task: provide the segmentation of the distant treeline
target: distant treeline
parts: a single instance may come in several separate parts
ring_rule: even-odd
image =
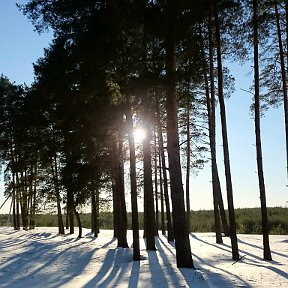
[[[261,213],[260,208],[242,208],[242,209],[235,209],[237,229],[237,233],[244,234],[261,234]],[[272,208],[268,208],[270,230],[270,234],[288,234],[288,209],[281,207],[274,207]],[[200,210],[198,211],[191,211],[191,232],[214,232],[214,221],[213,210]],[[57,215],[45,214],[38,214],[36,217],[36,226],[46,226],[50,227],[57,226]],[[100,229],[113,229],[113,217],[112,212],[102,212],[99,219]],[[91,228],[91,214],[80,214],[83,226],[86,228]],[[10,225],[12,223],[7,214],[0,214],[0,226]],[[139,212],[139,219],[140,229],[143,229],[143,213]],[[128,226],[131,230],[131,213],[128,213]],[[159,214],[159,230],[161,230],[160,218]]]

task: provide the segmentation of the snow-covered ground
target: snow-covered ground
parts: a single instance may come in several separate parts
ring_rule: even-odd
[[[17,287],[25,288],[40,287],[83,287],[87,288],[96,287],[205,287],[288,287],[288,236],[271,236],[270,239],[273,261],[262,261],[262,235],[239,235],[239,245],[241,260],[236,262],[231,259],[230,244],[230,238],[224,238],[224,244],[215,244],[215,237],[213,233],[193,233],[190,238],[196,270],[188,269],[177,269],[175,262],[175,249],[162,235],[156,239],[157,251],[146,251],[143,239],[141,239],[141,254],[145,260],[138,262],[132,262],[132,249],[116,248],[117,242],[113,237],[112,231],[102,230],[98,238],[94,238],[88,230],[84,229],[84,237],[79,239],[74,235],[58,236],[56,228],[43,227],[32,231],[15,231],[9,227],[0,227],[0,287],[12,288]],[[131,245],[131,231],[129,231],[128,240]]]

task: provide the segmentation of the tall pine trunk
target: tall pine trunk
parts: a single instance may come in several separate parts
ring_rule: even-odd
[[[94,237],[98,237],[99,231],[100,233],[99,226],[99,204],[100,192],[97,185],[96,181],[94,181],[91,193],[91,232],[94,233]]]
[[[148,75],[147,62],[147,37],[145,29],[144,30],[143,37],[142,41],[143,41],[142,67],[142,71],[141,76],[143,77],[142,82],[143,83],[142,90],[143,111],[144,113],[143,118],[144,126],[146,131],[146,135],[143,140],[143,151],[144,185],[144,232],[146,239],[146,250],[156,250],[155,241],[155,234],[156,230],[155,223],[155,217],[154,198],[153,191],[152,170],[151,143],[152,136],[151,113],[151,95],[149,94],[148,87],[147,79]],[[148,0],[141,0],[142,8],[145,9]]]
[[[156,237],[158,235],[159,225],[159,214],[158,195],[158,177],[157,158],[157,141],[156,130],[154,127],[154,185],[155,189],[154,193],[155,199],[155,210],[156,208],[155,215],[155,233]]]
[[[14,230],[18,230],[18,228],[16,222],[16,197],[15,188],[13,184],[12,204],[12,211],[13,217],[12,215],[13,223]]]
[[[169,1],[168,4],[169,24],[166,37],[166,69],[167,77],[166,88],[167,86],[166,95],[167,125],[167,143],[171,188],[171,193],[173,212],[173,227],[175,239],[176,257],[177,267],[194,268],[191,251],[190,244],[189,234],[185,209],[184,192],[182,182],[182,176],[180,158],[180,153],[178,127],[178,122],[177,117],[178,115],[176,89],[176,42],[175,37],[176,33],[174,9],[173,1]]]
[[[210,126],[211,134],[211,154],[212,174],[213,188],[215,191],[215,201],[217,201],[219,208],[220,215],[223,229],[225,236],[230,236],[230,231],[226,216],[226,212],[225,212],[222,194],[220,181],[218,172],[218,168],[216,154],[217,156],[216,149],[216,119],[215,96],[215,90],[214,67],[214,61],[213,56],[214,52],[213,45],[213,40],[211,28],[211,17],[209,20],[209,68],[210,90],[210,94],[211,98],[209,103],[211,107],[210,108],[211,117],[210,121],[211,127]]]
[[[211,76],[210,78],[211,100],[210,98],[209,87],[209,83],[207,75],[206,62],[204,48],[203,46],[202,54],[204,71],[205,92],[206,96],[206,102],[208,121],[209,137],[209,141],[211,157],[212,182],[213,199],[214,215],[214,220],[216,236],[216,243],[223,243],[221,231],[220,221],[220,217],[217,194],[217,188],[220,188],[216,184],[217,179],[215,173],[215,167],[217,168],[216,156],[215,133],[215,122],[212,117],[216,115],[212,113],[212,108],[211,102],[213,101],[214,93],[214,81],[211,81]],[[211,42],[209,40],[209,56],[211,62]],[[209,30],[209,39],[211,34]],[[213,61],[213,55],[212,58]],[[213,67],[213,62],[212,65]]]
[[[12,172],[12,176],[13,190],[12,194],[13,208],[13,222],[14,230],[19,230],[19,221],[17,221],[17,194],[18,196],[16,185],[15,178],[15,174],[16,173]]]
[[[96,222],[96,200],[95,191],[94,187],[92,187],[91,192],[91,232],[94,233],[94,237],[98,237]]]
[[[163,187],[162,172],[161,157],[160,152],[158,156],[159,160],[159,177],[160,193],[160,197],[161,215],[161,227],[162,235],[166,235],[165,223],[165,219],[164,202],[164,194]]]
[[[54,182],[54,186],[56,198],[57,212],[58,231],[59,234],[65,234],[64,230],[64,226],[62,217],[61,204],[60,192],[59,187],[58,173],[57,158],[56,154],[54,154],[53,159],[51,162],[52,177],[53,177]]]
[[[29,229],[35,229],[36,221],[35,217],[36,215],[36,202],[37,194],[36,196],[37,190],[37,179],[36,181],[37,169],[35,165],[35,167],[34,176],[31,181],[31,188],[30,205],[30,214],[29,225]],[[32,168],[33,170],[33,167]]]
[[[150,125],[147,125],[146,130],[146,136],[143,140],[143,151],[144,173],[144,204],[145,202],[144,208],[146,239],[146,250],[156,250],[155,241],[155,221],[154,198],[153,191],[152,174],[151,155],[150,142],[151,136]]]
[[[260,109],[260,102],[259,79],[259,67],[258,30],[258,0],[253,0],[253,37],[254,59],[254,81],[255,89],[254,102],[255,124],[256,147],[257,163],[258,175],[260,195],[261,206],[262,222],[263,244],[264,248],[264,259],[268,260],[272,260],[269,242],[269,235],[268,216],[266,204],[266,195],[265,188],[263,167],[262,154],[261,140]]]
[[[75,215],[79,231],[78,234],[78,238],[82,238],[82,225],[80,216],[78,212],[75,207],[74,207],[73,211]]]
[[[287,84],[286,86],[286,98],[284,93],[283,95],[284,109],[285,124],[286,142],[286,161],[287,177],[288,175],[288,103],[287,88]],[[288,47],[287,44],[288,46],[288,1],[285,1],[285,7],[286,25],[286,47]],[[288,48],[286,48],[286,69],[288,69]],[[286,77],[288,72],[288,71],[286,71]],[[285,80],[286,82],[286,78],[285,76]]]
[[[186,124],[186,150],[186,187],[185,185],[186,191],[186,209],[187,219],[188,231],[190,232],[191,223],[190,214],[191,216],[190,205],[190,179],[191,151],[190,129],[190,103],[188,100],[186,111],[187,115]]]
[[[218,96],[220,107],[221,121],[222,133],[223,145],[224,163],[227,193],[227,197],[229,216],[230,232],[232,251],[232,258],[237,261],[239,258],[238,242],[237,241],[236,226],[235,215],[233,199],[233,191],[231,174],[230,161],[228,139],[227,132],[226,113],[223,89],[223,80],[222,57],[220,31],[218,15],[217,6],[216,2],[214,1],[215,32],[216,40],[217,59],[218,85]]]
[[[140,261],[140,253],[139,230],[138,210],[137,195],[137,188],[136,169],[136,165],[135,144],[133,134],[133,125],[132,116],[130,110],[128,110],[127,115],[127,119],[129,138],[129,142],[130,164],[130,176],[131,198],[132,221],[133,241],[133,260],[136,261]]]
[[[123,158],[123,142],[122,137],[118,135],[114,148],[113,158],[114,166],[114,171],[115,189],[113,197],[115,197],[115,205],[113,213],[115,213],[116,219],[116,231],[117,231],[116,235],[118,242],[117,247],[128,248],[127,237],[127,215],[125,199],[124,177]]]
[[[70,231],[69,232],[70,234],[74,234],[74,202],[73,191],[70,186],[67,190],[67,216],[68,218]]]
[[[172,221],[170,207],[170,203],[168,189],[168,181],[166,165],[164,149],[163,137],[162,128],[160,117],[160,108],[159,99],[157,95],[156,99],[157,111],[158,133],[159,153],[160,151],[161,164],[163,175],[163,182],[164,198],[166,210],[167,234],[168,240],[169,241],[174,241],[174,234],[172,225]]]

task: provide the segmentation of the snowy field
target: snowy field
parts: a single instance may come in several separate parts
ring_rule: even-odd
[[[230,238],[224,238],[224,244],[215,244],[215,237],[213,233],[195,233],[190,236],[196,270],[188,269],[177,269],[175,262],[175,248],[167,242],[165,237],[161,236],[156,240],[157,250],[146,252],[143,239],[141,239],[141,254],[145,260],[138,262],[132,262],[132,249],[116,248],[117,242],[113,237],[112,231],[102,230],[98,238],[94,238],[88,230],[84,229],[84,237],[80,239],[76,238],[77,234],[61,236],[57,235],[57,228],[38,228],[33,231],[15,231],[9,227],[0,227],[0,287],[12,288],[17,287],[25,288],[40,287],[83,287],[87,288],[96,287],[213,287],[288,287],[288,236],[271,236],[270,241],[273,261],[262,261],[262,237],[258,235],[238,235],[241,260],[236,262],[231,259]],[[128,235],[129,245],[131,244],[131,231]]]

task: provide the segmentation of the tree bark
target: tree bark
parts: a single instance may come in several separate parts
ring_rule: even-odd
[[[74,234],[74,205],[73,192],[70,187],[69,189],[67,189],[67,214],[69,221],[69,226],[70,230],[69,232],[70,234]]]
[[[162,176],[162,172],[161,157],[160,152],[158,156],[159,160],[159,172],[160,196],[161,215],[161,227],[162,235],[166,235],[165,223],[164,204],[163,184]]]
[[[186,127],[186,141],[187,139],[186,145],[187,143],[186,152],[186,199],[186,208],[187,220],[188,230],[190,233],[191,229],[191,221],[190,217],[191,213],[190,208],[190,179],[191,151],[190,129],[190,102],[188,101],[187,105],[187,109],[186,114],[187,112]]]
[[[166,88],[167,86],[166,95],[167,125],[167,141],[169,168],[171,187],[171,193],[173,212],[173,227],[175,239],[176,257],[177,267],[194,268],[191,252],[189,234],[185,209],[184,192],[182,182],[182,176],[180,160],[179,136],[178,131],[176,85],[176,47],[175,34],[176,36],[175,18],[173,6],[173,1],[168,2],[169,25],[167,30],[166,43],[166,69],[167,77]]]
[[[155,215],[155,236],[158,236],[159,224],[159,214],[158,195],[158,177],[157,158],[157,142],[156,129],[154,129],[154,178],[155,196],[155,210],[156,208]]]
[[[117,175],[116,170],[116,165],[115,161],[111,160],[113,161],[111,172],[112,176],[112,183],[113,205],[113,223],[114,233],[113,237],[118,238],[118,232],[119,210],[118,204],[119,204],[117,191],[116,186],[116,179]],[[116,152],[115,154],[113,153],[115,158]]]
[[[258,30],[258,0],[253,0],[253,37],[254,59],[254,80],[255,90],[254,101],[255,125],[256,147],[257,162],[258,176],[260,195],[261,206],[262,222],[263,243],[264,249],[264,259],[268,260],[272,260],[269,242],[269,231],[267,210],[266,203],[266,197],[264,177],[263,167],[262,152],[261,140],[260,107],[259,74],[259,67]]]
[[[99,191],[96,187],[97,184],[94,181],[91,193],[91,230],[93,234],[94,232],[94,237],[98,237],[99,231]]]
[[[53,159],[53,161],[54,163],[51,162],[52,177],[53,177],[54,183],[54,187],[55,191],[57,208],[58,226],[58,232],[61,236],[61,234],[65,234],[64,230],[64,226],[62,217],[61,204],[60,194],[59,187],[58,173],[57,158],[56,154],[54,154]]]
[[[91,192],[91,232],[94,233],[94,237],[96,237],[98,236],[96,224],[96,202],[95,191],[94,187],[92,187]]]
[[[156,250],[155,241],[155,221],[154,198],[153,191],[152,174],[151,155],[150,142],[151,136],[150,125],[147,125],[146,130],[146,136],[143,140],[143,151],[144,173],[144,200],[145,204],[144,207],[145,211],[144,213],[145,217],[146,243],[146,250]]]
[[[174,234],[172,224],[171,214],[170,209],[170,205],[168,189],[168,181],[166,165],[165,157],[163,140],[162,127],[160,119],[160,106],[158,96],[156,98],[158,125],[158,136],[159,150],[161,159],[161,163],[163,175],[163,182],[164,196],[166,211],[167,232],[168,241],[174,241]]]
[[[233,199],[233,191],[231,175],[230,161],[228,139],[227,132],[226,113],[223,90],[223,80],[222,57],[221,46],[220,31],[218,15],[217,6],[216,1],[214,1],[214,10],[215,30],[217,53],[217,59],[218,83],[218,96],[220,107],[221,120],[222,132],[223,145],[224,163],[226,183],[227,194],[228,208],[229,212],[230,232],[232,251],[232,257],[235,261],[239,259],[239,253],[237,240],[235,215]]]
[[[82,225],[81,221],[80,216],[75,207],[74,207],[73,211],[75,215],[77,222],[77,223],[79,230],[78,234],[78,238],[82,238]]]
[[[118,247],[128,248],[127,237],[127,215],[125,199],[124,177],[123,158],[123,142],[122,138],[118,134],[114,148],[115,152],[113,161],[115,166],[114,170],[115,170],[115,197],[116,195],[115,204],[115,208],[114,212],[117,218],[116,221],[117,228],[116,229],[117,233]]]
[[[137,190],[136,167],[135,144],[133,134],[133,127],[132,116],[130,110],[127,113],[127,121],[129,137],[129,142],[130,164],[130,176],[131,198],[132,221],[133,241],[133,260],[136,261],[140,261],[140,253],[139,230],[138,210],[137,195]]]
[[[37,180],[36,182],[37,169],[35,165],[35,170],[33,173],[33,167],[31,167],[32,171],[32,173],[35,175],[32,177],[31,184],[31,189],[30,210],[30,214],[29,229],[35,229],[36,219],[35,220],[36,210],[36,200],[37,194],[36,196],[37,190]]]
[[[100,226],[99,222],[100,214],[100,192],[99,188],[96,182],[96,188],[97,186],[96,190],[95,201],[96,199],[95,203],[96,204],[95,215],[95,232],[94,236],[97,237],[100,232]]]
[[[211,157],[212,184],[213,198],[214,216],[214,220],[216,236],[216,243],[223,243],[222,234],[221,235],[220,217],[218,205],[218,201],[217,195],[219,186],[217,186],[217,179],[215,174],[217,167],[216,157],[215,132],[215,118],[213,120],[213,116],[215,117],[215,106],[214,109],[214,114],[212,110],[212,106],[211,102],[215,101],[214,86],[214,74],[211,78],[211,71],[213,75],[213,51],[211,38],[211,31],[209,28],[209,51],[210,73],[210,94],[209,91],[209,83],[207,75],[206,62],[204,48],[203,46],[202,54],[204,71],[205,92],[206,96],[206,102],[209,133],[209,141]],[[211,93],[211,98],[209,97]]]

